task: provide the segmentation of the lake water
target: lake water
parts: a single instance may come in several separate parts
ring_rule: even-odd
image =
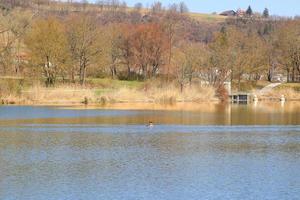
[[[169,200],[236,199],[252,200],[261,199],[276,200],[289,199],[300,199],[300,105],[296,103],[288,103],[284,105],[277,103],[252,105],[192,105],[186,110],[175,108],[162,108],[135,110],[105,108],[91,109],[48,107],[0,106],[0,200],[94,200],[99,199],[110,200]],[[151,129],[144,125],[153,120],[155,126]]]

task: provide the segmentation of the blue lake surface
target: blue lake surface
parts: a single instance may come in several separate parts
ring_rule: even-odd
[[[64,109],[53,107],[32,107],[12,106],[0,107],[0,200],[93,200],[97,199],[114,200],[160,200],[243,199],[248,200],[265,199],[269,200],[300,199],[300,111],[299,106],[289,105],[283,108],[277,104],[270,107],[236,106],[215,107],[209,110],[181,111],[145,110],[140,111],[96,109],[92,110]],[[151,129],[144,125],[153,120],[155,126]]]

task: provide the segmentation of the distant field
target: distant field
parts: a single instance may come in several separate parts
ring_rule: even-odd
[[[192,18],[201,22],[212,22],[210,23],[218,22],[216,23],[224,21],[227,17],[216,14],[199,13],[193,12],[189,12],[188,15],[190,15]],[[50,7],[48,6],[44,6],[43,9],[47,10],[51,9],[54,10],[58,10],[58,11],[66,9],[74,11],[78,10],[78,7],[73,7],[75,6],[65,4],[61,2],[54,4]],[[89,4],[85,9],[87,11],[96,11],[100,12],[101,10],[99,6],[93,4]],[[139,11],[143,14],[143,15],[149,13],[149,9],[145,8],[144,8]],[[125,11],[130,12],[134,10],[135,9],[131,7],[127,7]]]
[[[204,21],[209,22],[223,22],[227,17],[216,14],[212,14],[196,13],[189,13],[190,16],[195,19],[202,22]]]
[[[189,12],[188,15],[194,19],[199,21],[202,22],[222,22],[227,18],[226,16],[222,16],[217,14],[198,13],[194,12]],[[145,14],[149,12],[149,9],[142,9],[141,12],[143,14]],[[129,12],[133,10],[133,8],[129,7],[128,6],[127,11],[129,11]]]
[[[198,13],[194,12],[189,12],[188,15],[192,18],[201,22],[222,22],[227,18],[226,16],[222,16],[217,14]],[[141,12],[143,14],[145,14],[149,12],[149,10],[147,9],[142,9]],[[132,8],[127,8],[127,11],[131,11],[134,9]]]

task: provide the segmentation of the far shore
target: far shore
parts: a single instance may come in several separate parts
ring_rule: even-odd
[[[225,105],[227,104],[231,104],[231,99],[230,101],[229,97],[227,101],[222,101],[215,96],[210,95],[205,98],[186,98],[183,96],[177,97],[172,94],[168,96],[160,96],[155,99],[150,99],[146,97],[142,98],[139,98],[141,94],[137,98],[138,95],[130,93],[126,94],[126,98],[119,97],[114,95],[110,96],[104,95],[96,96],[81,96],[77,93],[76,95],[64,95],[52,96],[50,92],[48,93],[36,94],[28,96],[22,96],[18,97],[14,96],[10,96],[3,98],[0,97],[0,105],[30,106],[55,106],[68,108],[69,107],[81,109],[107,108],[128,109],[144,109],[169,108],[174,109],[174,107],[179,107],[179,109],[184,109],[186,106],[188,110],[201,105],[221,104]],[[284,102],[282,102],[280,97],[265,97],[267,96],[258,97],[256,102],[252,100],[252,95],[249,104],[266,103],[289,103],[293,102],[296,103],[300,102],[300,98],[285,97]],[[84,91],[82,92],[85,94],[88,92]]]
[[[86,86],[82,86],[75,84],[59,84],[54,87],[47,87],[37,84],[28,83],[22,87],[15,82],[4,81],[3,84],[7,84],[6,90],[0,90],[0,104],[5,105],[19,105],[42,106],[70,106],[107,107],[111,105],[126,105],[130,104],[135,105],[142,104],[151,105],[172,105],[176,104],[185,105],[193,104],[193,105],[209,103],[218,103],[227,98],[227,103],[230,102],[227,92],[219,93],[214,87],[200,84],[187,85],[182,89],[176,83],[168,84],[162,84],[158,81],[151,84],[147,82],[127,81],[104,79],[96,79],[89,82]],[[252,94],[251,101],[255,97],[260,102],[279,102],[283,96],[285,101],[291,101],[300,102],[300,84],[287,84],[271,90],[266,93],[261,93],[261,88],[269,84],[264,82],[257,85],[261,85],[248,90],[243,90],[248,94]],[[232,89],[232,93],[236,92]]]
[[[218,104],[221,102],[216,98],[212,99],[210,99],[206,101],[174,101],[166,102],[144,101],[140,100],[132,101],[124,101],[100,102],[84,102],[84,100],[80,101],[81,100],[75,101],[56,100],[44,101],[30,101],[4,102],[0,103],[0,105],[19,106],[56,106],[68,108],[69,107],[82,108],[87,109],[100,108],[98,107],[105,108],[118,107],[121,109],[124,107],[132,106],[132,110],[136,108],[136,106],[141,107],[139,106],[146,107],[152,106],[165,107],[175,107],[179,105],[182,106],[199,105]],[[225,104],[227,103],[226,101]]]
[[[74,109],[83,110],[104,109],[119,110],[169,110],[194,111],[211,112],[215,109],[227,107],[231,105],[238,105],[236,104],[232,104],[228,101],[229,102],[222,102],[217,99],[211,99],[213,100],[198,102],[185,102],[181,101],[171,102],[156,102],[134,101],[129,102],[127,101],[112,102],[104,103],[94,103],[84,104],[84,102],[76,101],[56,101],[34,102],[21,102],[10,104],[2,104],[2,106],[35,106],[39,107],[42,106],[57,107],[60,109]],[[296,100],[283,102],[271,100],[263,100],[261,101],[248,103],[247,105],[253,106],[264,107],[282,107],[283,105],[290,106],[295,106],[300,109],[300,100]]]

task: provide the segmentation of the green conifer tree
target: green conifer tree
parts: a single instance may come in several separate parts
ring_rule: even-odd
[[[253,12],[251,6],[249,5],[248,9],[247,7],[246,13],[248,16],[252,16],[253,14]]]
[[[264,18],[268,18],[269,16],[269,11],[266,7],[263,12],[263,16]]]

